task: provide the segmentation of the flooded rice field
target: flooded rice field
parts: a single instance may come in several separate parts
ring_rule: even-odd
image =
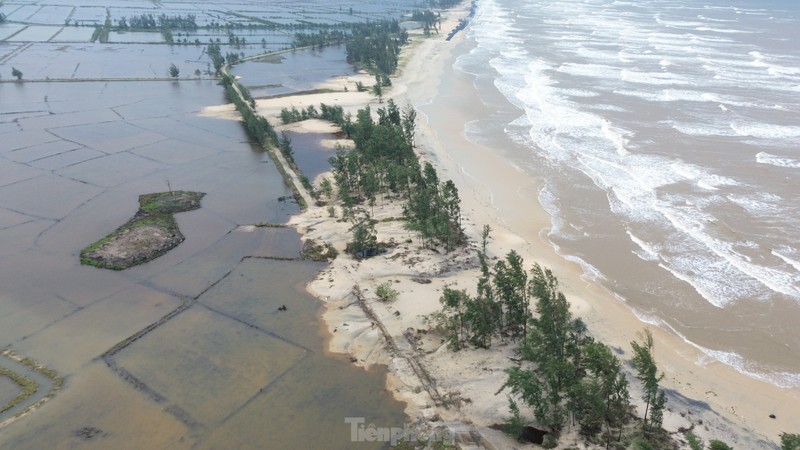
[[[248,140],[240,123],[198,116],[203,107],[224,103],[223,90],[212,80],[160,81],[172,61],[181,67],[181,78],[208,68],[204,45],[159,45],[161,33],[112,32],[108,43],[90,42],[95,27],[110,13],[113,21],[138,14],[195,15],[199,30],[175,33],[177,40],[208,39],[217,31],[203,26],[212,23],[314,20],[347,22],[351,18],[399,15],[397,8],[365,1],[339,7],[312,3],[284,5],[206,3],[201,10],[187,4],[116,1],[97,6],[71,6],[65,2],[5,1],[0,10],[9,22],[0,25],[0,344],[57,371],[65,379],[63,388],[45,405],[3,426],[0,448],[363,448],[352,441],[345,417],[359,417],[382,426],[402,426],[404,407],[385,390],[385,372],[360,370],[342,355],[328,355],[318,301],[305,293],[304,286],[323,266],[298,259],[300,237],[289,228],[251,226],[258,223],[282,223],[298,210],[276,169]],[[79,250],[115,229],[136,212],[138,195],[172,189],[207,192],[200,209],[175,216],[186,240],[171,252],[146,264],[119,273],[80,265]],[[248,82],[280,85],[289,90],[301,90],[319,79],[349,70],[339,50],[284,55],[280,63],[253,63],[240,68]],[[288,43],[277,31],[247,34],[247,45],[235,50],[252,55]],[[18,385],[0,375],[0,401],[3,405],[20,393]],[[302,160],[311,171],[323,170],[324,149]],[[22,82],[11,81],[11,66],[24,72]],[[102,78],[154,79],[150,81],[107,81]],[[380,443],[363,443],[364,448],[381,448]],[[0,414],[0,424],[14,413]]]
[[[298,257],[299,237],[292,229],[245,226],[262,222],[283,223],[298,207],[278,199],[291,196],[274,167],[248,141],[239,123],[197,116],[204,105],[223,102],[221,89],[212,82],[192,82],[1,84],[2,110],[0,173],[0,343],[65,375],[65,387],[52,401],[4,429],[1,448],[45,448],[61,443],[109,448],[140,447],[247,447],[270,441],[285,449],[299,446],[352,448],[345,416],[369,417],[377,423],[403,424],[402,407],[384,390],[385,374],[356,368],[343,356],[326,355],[324,335],[318,321],[320,303],[305,293],[303,286],[322,267],[315,263],[268,259]],[[136,211],[138,195],[169,188],[206,192],[201,209],[176,215],[186,241],[164,257],[120,273],[80,265],[78,255],[81,248],[113,230]],[[14,394],[7,385],[0,385],[2,398]],[[94,430],[96,436],[86,439],[81,430]],[[152,323],[160,325],[135,338]],[[128,345],[109,354],[120,342]]]
[[[241,78],[239,82],[248,88],[254,97],[263,97],[310,90],[320,81],[335,77],[355,74],[355,69],[345,61],[346,55],[344,46],[330,47],[319,50],[310,50],[299,52],[290,52],[271,56],[233,67],[230,73]]]

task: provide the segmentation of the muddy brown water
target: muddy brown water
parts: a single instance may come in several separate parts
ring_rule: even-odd
[[[346,54],[344,46],[333,46],[325,48],[286,53],[232,67],[231,74],[240,77],[239,82],[250,89],[251,93],[254,97],[265,97],[309,90],[313,89],[322,80],[356,73],[354,67],[346,62]],[[348,89],[355,89],[355,86],[349,86]]]
[[[331,169],[329,159],[337,154],[335,149],[325,147],[321,142],[326,139],[335,139],[337,135],[329,133],[305,133],[285,132],[290,139],[293,152],[293,158],[295,162],[300,169],[310,180],[314,180],[319,175]]]
[[[223,102],[222,90],[212,82],[193,82],[0,84],[0,280],[0,345],[41,362],[67,378],[61,392],[39,409],[1,430],[0,448],[362,448],[351,441],[346,417],[360,417],[379,426],[401,426],[405,420],[402,406],[385,389],[385,372],[357,369],[342,355],[329,355],[319,318],[321,304],[305,292],[304,286],[322,267],[317,262],[277,261],[269,257],[297,257],[300,237],[291,229],[241,227],[260,222],[284,222],[298,207],[278,199],[290,195],[274,167],[249,143],[239,123],[197,116],[202,107]],[[175,215],[187,240],[163,257],[121,273],[79,265],[78,255],[82,247],[111,232],[136,212],[138,195],[170,188],[207,192],[200,210]],[[182,311],[109,356],[101,357],[110,349],[178,309]],[[368,443],[363,448],[381,448],[381,443]]]

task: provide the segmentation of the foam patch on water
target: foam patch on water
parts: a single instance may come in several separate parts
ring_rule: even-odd
[[[649,325],[658,327],[662,327],[666,325],[664,321],[658,318],[648,314],[646,314],[632,307],[631,310],[636,317],[642,322]]]
[[[652,85],[658,86],[663,85],[668,85],[672,86],[677,85],[691,85],[692,83],[682,76],[666,72],[643,72],[624,69],[620,71],[620,78],[624,81],[632,83]]]
[[[617,151],[620,156],[626,156],[631,153],[626,148],[629,144],[630,139],[633,135],[633,133],[624,129],[612,126],[609,121],[604,121],[602,127],[603,134],[607,139],[613,143]]]
[[[679,175],[688,180],[696,182],[699,187],[708,190],[716,190],[721,186],[735,186],[741,183],[728,177],[716,175],[701,167],[680,161],[677,161],[671,164],[671,168]]]
[[[659,207],[675,227],[690,237],[701,246],[690,254],[676,254],[664,259],[670,263],[666,268],[679,278],[689,283],[705,298],[715,305],[720,307],[743,298],[757,299],[763,297],[763,287],[800,301],[800,286],[796,282],[796,274],[788,272],[779,267],[757,264],[742,256],[736,249],[737,242],[726,241],[712,236],[705,228],[717,226],[715,218],[695,211],[663,208]]]
[[[760,52],[756,51],[752,51],[747,53],[754,58],[750,64],[756,67],[767,69],[767,73],[776,76],[787,76],[800,75],[800,67],[790,67],[782,65],[772,61],[776,60],[777,58],[773,56],[766,56]]]
[[[647,242],[639,238],[633,234],[630,230],[625,230],[630,238],[640,249],[639,251],[634,250],[633,253],[641,259],[645,261],[659,261],[660,257],[658,249],[654,244]]]
[[[730,168],[741,160],[747,146],[797,148],[800,132],[789,115],[797,112],[796,92],[800,92],[800,77],[794,72],[800,57],[777,55],[761,48],[738,23],[695,18],[696,12],[672,12],[654,23],[651,6],[597,8],[595,3],[512,4],[506,0],[487,0],[478,8],[499,13],[496,20],[485,22],[492,27],[476,31],[480,52],[472,63],[478,66],[482,57],[497,90],[525,114],[504,127],[510,139],[529,148],[535,160],[545,160],[544,178],[570,176],[577,170],[589,178],[575,179],[581,188],[585,179],[606,194],[609,211],[630,230],[648,230],[630,234],[638,258],[654,262],[693,287],[708,303],[723,308],[737,301],[766,301],[778,296],[800,299],[796,267],[771,251],[768,240],[792,235],[795,225],[785,220],[792,205],[785,200],[756,194],[770,190],[769,182],[748,187]],[[572,214],[580,214],[543,191],[539,199],[553,219],[551,239],[585,240]],[[800,168],[800,159],[777,149],[756,154],[757,163]],[[731,158],[718,163],[695,151],[732,142]],[[602,276],[590,260],[576,259],[590,280]],[[724,222],[751,219],[741,228],[758,230],[750,236]],[[679,149],[664,141],[677,133],[681,132]],[[778,234],[758,235],[764,225]],[[609,214],[603,203],[592,213]],[[796,262],[792,253],[777,252]],[[508,10],[521,12],[511,19]]]
[[[778,257],[786,263],[793,267],[799,274],[800,277],[800,251],[792,247],[788,246],[782,246],[772,250],[771,254]]]
[[[765,123],[733,123],[729,126],[739,136],[751,137],[759,139],[781,140],[790,139],[795,140],[800,138],[800,126],[791,126],[777,125]]]
[[[737,353],[710,349],[700,345],[690,340],[683,335],[670,327],[672,330],[686,342],[702,352],[706,356],[695,361],[698,365],[704,366],[713,361],[722,363],[751,378],[770,383],[782,388],[793,388],[800,387],[800,373],[795,372],[777,371],[770,370],[759,366],[751,361],[747,360]]]
[[[617,79],[619,76],[619,68],[610,65],[594,64],[564,63],[557,68],[557,71],[571,75],[607,79]]]
[[[701,123],[695,122],[689,123],[673,122],[671,121],[667,124],[677,131],[688,136],[701,137],[728,137],[737,135],[731,128],[729,124],[728,125],[711,123]]]
[[[574,255],[562,254],[560,255],[567,260],[577,264],[582,268],[582,273],[581,277],[584,281],[591,282],[605,281],[607,279],[603,273],[597,268],[582,258]]]
[[[729,34],[753,34],[753,31],[736,29],[732,28],[717,28],[706,26],[702,26],[695,28],[698,31],[702,31],[718,33]]]
[[[602,111],[617,112],[627,113],[631,111],[622,107],[616,105],[604,104],[591,104],[585,107],[592,110]]]
[[[726,198],[743,208],[750,214],[755,217],[761,218],[770,217],[781,217],[785,212],[785,203],[784,199],[776,195],[768,193],[751,193],[747,195],[735,194],[728,194]]]

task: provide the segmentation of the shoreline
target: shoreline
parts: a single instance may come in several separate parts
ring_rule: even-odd
[[[656,340],[655,355],[660,369],[667,374],[662,386],[673,391],[665,413],[664,427],[670,431],[698,425],[694,432],[705,440],[721,439],[735,446],[770,448],[762,439],[778,443],[780,432],[795,432],[790,421],[794,411],[800,410],[800,389],[783,389],[737,372],[734,368],[715,361],[697,364],[708,357],[675,334],[643,323],[605,287],[585,279],[582,268],[559,254],[546,238],[551,219],[537,199],[538,183],[493,149],[467,141],[462,128],[470,119],[470,106],[480,102],[472,85],[473,77],[451,68],[457,54],[455,47],[464,43],[464,33],[457,33],[450,42],[441,34],[420,40],[419,35],[401,54],[401,67],[384,99],[393,98],[400,108],[407,104],[429,111],[418,115],[417,151],[437,168],[443,179],[453,179],[461,193],[464,228],[474,243],[484,223],[493,228],[488,254],[498,257],[515,248],[529,268],[536,261],[556,273],[576,315],[586,321],[592,335],[610,346],[626,349],[622,359],[629,360],[629,344],[643,328],[650,328]],[[396,257],[406,265],[387,260],[403,251],[359,262],[342,253],[306,289],[325,305],[322,315],[330,333],[329,350],[352,355],[358,365],[387,364],[387,388],[406,404],[408,416],[475,424],[486,438],[505,447],[515,441],[485,427],[508,417],[505,397],[491,395],[502,384],[510,346],[453,353],[424,336],[420,337],[423,359],[443,390],[457,393],[464,400],[457,411],[444,411],[432,405],[424,392],[415,392],[416,382],[403,360],[388,353],[376,328],[352,302],[352,284],[359,284],[369,296],[378,284],[392,280],[401,297],[394,303],[371,303],[393,337],[402,337],[408,328],[424,329],[423,316],[439,309],[437,292],[445,285],[474,289],[473,246],[443,257],[424,250]],[[282,107],[301,107],[323,103],[338,105],[353,113],[364,105],[380,106],[371,94],[339,91],[258,100],[258,112],[273,121]],[[341,250],[348,238],[348,224],[329,219],[324,207],[311,206],[288,221],[307,239],[323,239]],[[378,226],[379,240],[404,239],[408,234],[397,222]],[[372,78],[362,74],[352,77],[337,77],[320,84],[316,89],[341,89],[345,85]],[[275,126],[280,130],[316,133],[326,129],[312,122]],[[448,30],[469,12],[467,3],[449,12],[441,30]],[[433,283],[424,286],[410,280],[419,274],[432,275]],[[399,215],[391,207],[376,214],[377,219]],[[503,179],[503,185],[490,187],[480,179]],[[638,400],[635,390],[631,389],[634,405]],[[415,261],[414,256],[428,260]]]
[[[693,400],[704,402],[730,424],[720,421],[720,425],[730,429],[731,436],[717,435],[699,429],[695,432],[705,439],[727,439],[735,446],[739,434],[763,437],[772,442],[778,442],[780,432],[794,432],[792,418],[800,408],[800,389],[779,387],[750,377],[718,361],[712,361],[697,348],[667,330],[644,323],[608,289],[598,283],[586,280],[582,267],[561,255],[545,237],[551,225],[549,216],[538,201],[538,184],[528,175],[508,161],[494,149],[470,142],[464,135],[463,125],[474,118],[465,117],[470,103],[481,102],[473,88],[474,77],[450,68],[458,55],[450,49],[445,56],[448,61],[437,65],[437,73],[428,75],[435,83],[419,79],[410,81],[420,89],[408,88],[409,92],[423,92],[413,98],[415,105],[429,105],[438,94],[443,109],[460,116],[437,121],[438,115],[431,114],[428,120],[436,122],[433,126],[423,125],[419,134],[430,134],[426,143],[443,178],[452,178],[462,194],[462,210],[470,217],[473,210],[495,218],[493,226],[495,238],[502,229],[503,238],[494,240],[503,253],[515,247],[529,265],[536,261],[551,269],[558,277],[575,315],[586,321],[592,335],[608,345],[626,349],[639,331],[645,328],[652,330],[656,342],[655,355],[660,369],[667,373],[663,386]],[[503,186],[497,186],[490,190],[480,183],[482,173],[504,181]],[[439,92],[448,89],[455,93],[443,102]],[[665,429],[671,424],[665,415]],[[706,365],[698,365],[695,361],[707,361]],[[627,349],[624,361],[631,357]],[[680,423],[681,416],[672,420]],[[477,236],[476,229],[470,235]]]

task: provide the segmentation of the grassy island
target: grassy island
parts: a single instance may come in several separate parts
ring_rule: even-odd
[[[200,202],[205,193],[186,191],[171,191],[140,195],[139,200],[140,207],[134,217],[109,235],[83,249],[80,255],[82,264],[114,270],[121,270],[153,260],[180,244],[185,238],[180,231],[173,215],[180,212],[190,211],[200,207]]]

